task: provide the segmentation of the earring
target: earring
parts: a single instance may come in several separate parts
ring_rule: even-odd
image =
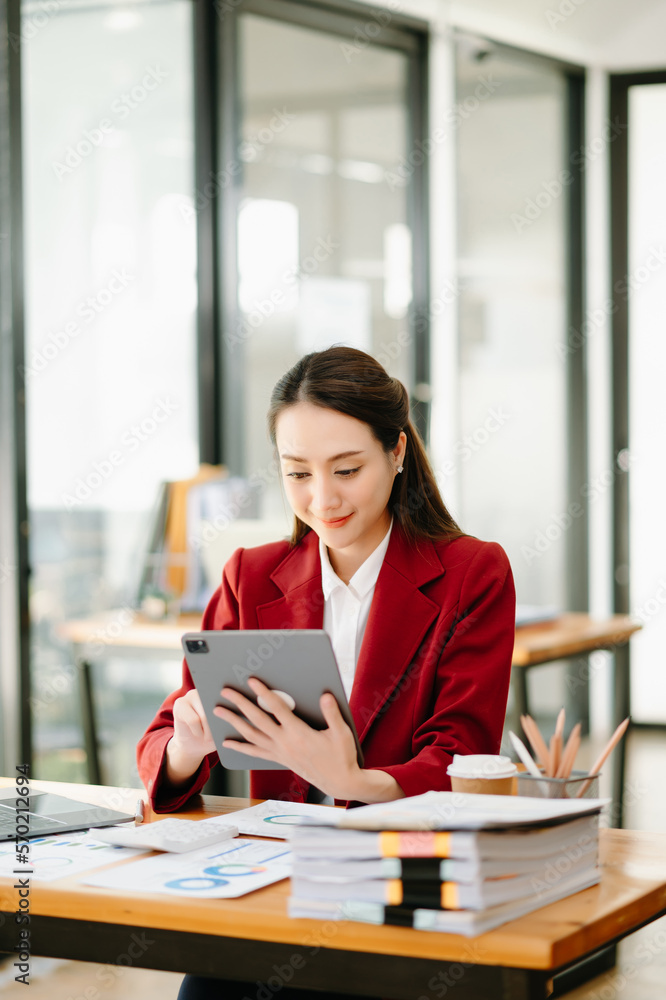
[[[397,469],[397,473],[402,473],[403,471],[403,467],[401,464]]]

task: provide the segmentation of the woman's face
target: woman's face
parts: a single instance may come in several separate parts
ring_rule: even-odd
[[[406,436],[402,431],[396,448],[387,454],[364,422],[333,410],[302,402],[283,409],[276,422],[276,440],[287,498],[295,514],[315,531],[327,547],[333,568],[337,571],[344,565],[350,576],[381,541],[389,527],[391,517],[387,506],[397,469],[404,460]]]

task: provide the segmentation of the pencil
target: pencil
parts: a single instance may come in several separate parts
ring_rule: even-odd
[[[527,769],[528,772],[537,778],[541,778],[541,773],[533,758],[521,740],[511,731],[509,731],[509,737],[518,756]]]
[[[570,776],[577,753],[580,746],[581,739],[580,735],[581,731],[581,723],[579,722],[573,727],[563,752],[559,768],[556,777],[568,778]]]
[[[592,776],[598,773],[608,757],[623,736],[629,724],[630,717],[628,717],[620,723],[592,767],[589,772],[591,776],[581,787],[576,797],[581,797],[590,785],[592,780]]]
[[[542,766],[547,775],[550,768],[550,755],[544,739],[535,721],[529,715],[521,716],[521,724],[539,762]]]
[[[551,737],[549,746],[550,748],[550,764],[549,777],[556,777],[560,764],[562,745],[562,739],[561,734],[556,731]]]
[[[562,740],[564,730],[565,722],[565,710],[563,706],[559,711],[557,718],[555,732]]]
[[[550,743],[551,751],[551,777],[558,776],[562,755],[563,736],[565,721],[565,710],[563,706],[559,712],[557,717],[555,731]]]

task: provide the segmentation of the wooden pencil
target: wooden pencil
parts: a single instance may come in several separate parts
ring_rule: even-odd
[[[620,723],[597,759],[589,772],[591,776],[581,787],[577,793],[577,797],[581,797],[585,792],[591,783],[594,775],[598,773],[608,757],[625,733],[630,721],[630,717],[628,717]]]
[[[545,773],[548,774],[550,767],[550,755],[544,739],[535,721],[529,715],[521,716],[521,724],[539,762],[544,769]]]
[[[550,748],[550,764],[549,777],[555,777],[559,768],[562,748],[562,740],[561,736],[557,731],[551,737],[549,746]]]
[[[573,728],[570,734],[563,752],[556,777],[567,778],[570,776],[581,741],[580,732],[581,734],[581,723],[579,722]]]

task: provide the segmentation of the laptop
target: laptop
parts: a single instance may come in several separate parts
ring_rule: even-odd
[[[134,816],[105,807],[85,803],[52,793],[39,791],[31,789],[29,799],[29,811],[22,808],[18,812],[16,806],[17,795],[14,787],[0,788],[0,841],[13,841],[18,837],[19,841],[61,833],[80,831],[134,820]]]

